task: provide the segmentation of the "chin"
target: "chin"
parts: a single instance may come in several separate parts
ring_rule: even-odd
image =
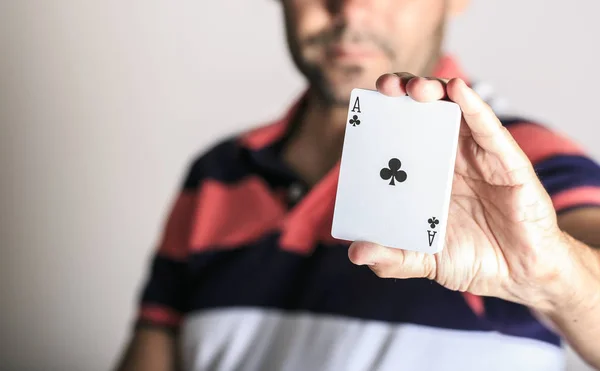
[[[325,85],[321,90],[321,94],[326,101],[331,104],[336,105],[340,105],[347,106],[353,89],[357,88],[368,89],[375,89],[375,82],[358,81],[345,81],[342,83],[334,83],[330,82]]]
[[[312,86],[314,92],[321,102],[327,105],[334,106],[346,106],[348,105],[352,89],[354,89],[350,87],[346,87],[342,88],[329,85],[326,86],[318,84],[313,83]]]
[[[348,105],[351,93],[354,88],[375,89],[375,83],[379,75],[374,73],[364,66],[356,64],[350,65],[320,68],[315,65],[307,65],[311,67],[303,69],[304,74],[308,79],[315,92],[326,104],[337,105]]]
[[[355,87],[349,87],[338,88],[333,90],[333,99],[337,105],[342,105],[347,106],[349,103],[350,96],[352,91]],[[361,87],[356,85],[356,88]]]

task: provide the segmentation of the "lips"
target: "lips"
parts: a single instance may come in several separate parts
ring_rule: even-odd
[[[328,47],[327,52],[328,57],[334,59],[358,59],[371,58],[377,56],[378,54],[377,50],[361,45],[348,45],[336,44]]]

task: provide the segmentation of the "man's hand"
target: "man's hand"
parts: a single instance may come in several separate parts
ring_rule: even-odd
[[[389,248],[366,242],[354,242],[349,248],[349,258],[354,264],[367,265],[380,277],[400,278],[427,277],[452,290],[467,291],[477,295],[493,296],[529,306],[543,313],[549,313],[571,299],[573,285],[581,284],[591,276],[600,277],[600,262],[579,262],[583,257],[574,251],[572,240],[559,228],[551,199],[536,175],[531,163],[510,134],[502,125],[489,106],[459,78],[446,81],[424,78],[402,73],[381,76],[377,82],[377,88],[381,93],[392,96],[409,94],[415,100],[424,102],[445,98],[458,104],[463,112],[448,221],[445,247],[442,252],[432,255]],[[582,275],[579,271],[587,267],[589,275]]]

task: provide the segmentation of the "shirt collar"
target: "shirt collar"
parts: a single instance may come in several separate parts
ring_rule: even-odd
[[[298,124],[298,112],[304,109],[308,90],[305,90],[291,105],[281,117],[272,122],[242,134],[238,139],[241,150],[246,151],[249,159],[263,177],[275,186],[282,186],[287,187],[291,185],[302,188],[306,192],[310,187],[282,160],[281,151],[291,134]],[[470,84],[453,55],[444,54],[439,60],[432,73],[433,77],[448,79],[458,77]],[[336,171],[335,167],[332,172]]]
[[[297,112],[305,102],[307,91],[304,91],[293,103],[283,116],[276,120],[266,125],[249,131],[241,136],[240,141],[241,146],[252,151],[260,151],[271,147],[275,147],[284,139],[290,130]],[[432,73],[433,77],[449,79],[458,77],[468,82],[466,76],[454,57],[448,54],[443,54]]]

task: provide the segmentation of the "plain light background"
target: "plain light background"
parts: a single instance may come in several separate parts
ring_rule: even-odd
[[[291,65],[286,49],[279,1],[270,0],[240,1],[92,0],[0,0],[0,349],[1,370],[106,370],[112,367],[127,338],[135,310],[135,300],[146,274],[149,256],[158,239],[167,210],[191,158],[224,135],[259,124],[280,114],[302,89],[304,82]],[[471,76],[489,81],[516,109],[567,133],[589,149],[596,159],[600,158],[598,104],[600,54],[598,45],[600,4],[596,1],[512,0],[475,0],[467,13],[450,26],[447,49],[457,54]],[[573,356],[571,370],[585,370]]]

